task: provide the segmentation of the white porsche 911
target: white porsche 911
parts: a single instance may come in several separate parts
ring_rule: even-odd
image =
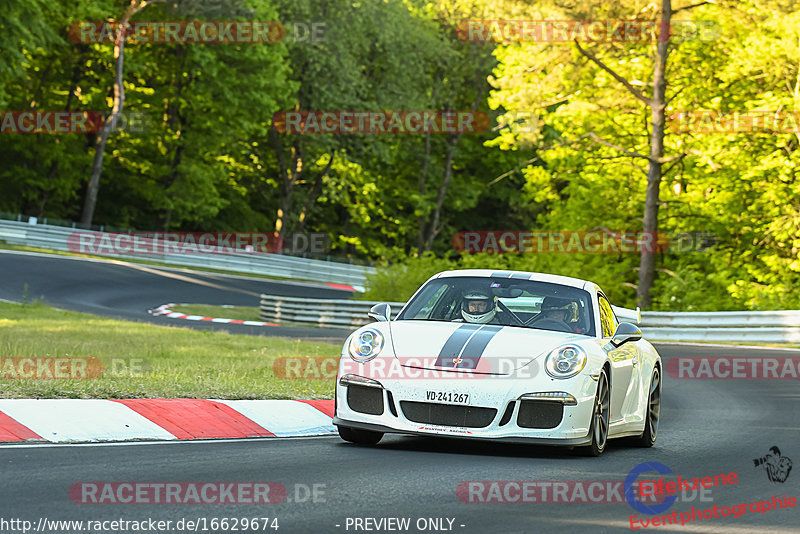
[[[636,325],[640,311],[613,307],[597,284],[578,279],[538,273],[484,270],[445,271],[429,278],[392,321],[389,304],[374,305],[369,315],[378,321],[358,329],[345,341],[337,375],[334,424],[343,440],[363,444],[376,444],[386,432],[585,447],[587,454],[601,455],[609,438],[632,437],[636,444],[650,448],[656,440],[661,406],[661,358]]]

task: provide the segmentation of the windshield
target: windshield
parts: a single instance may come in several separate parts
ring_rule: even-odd
[[[565,332],[594,336],[595,330],[590,293],[581,289],[557,284],[527,280],[487,277],[444,277],[430,281],[414,297],[396,320],[420,320],[490,324]]]

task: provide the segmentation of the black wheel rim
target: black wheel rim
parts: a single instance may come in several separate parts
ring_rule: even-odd
[[[595,439],[598,449],[604,449],[608,435],[609,419],[609,392],[606,379],[605,374],[601,374],[598,384],[598,389],[596,399],[594,430]]]
[[[655,439],[658,429],[660,413],[661,398],[660,375],[657,367],[654,371],[650,387],[648,407],[648,422],[651,438],[651,439]]]

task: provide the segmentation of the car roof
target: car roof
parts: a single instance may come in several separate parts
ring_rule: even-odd
[[[498,270],[486,269],[464,269],[462,270],[451,270],[438,273],[432,278],[459,277],[489,277],[512,278],[537,281],[557,284],[579,288],[588,290],[592,288],[598,289],[596,285],[588,281],[575,278],[544,273],[540,273],[521,271]]]

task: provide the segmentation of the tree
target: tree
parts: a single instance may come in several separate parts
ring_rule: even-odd
[[[592,127],[591,121],[584,121],[582,134],[571,138],[558,140],[556,146],[567,144],[584,149],[588,143],[610,150],[611,154],[598,156],[607,159],[628,159],[636,169],[635,159],[647,161],[645,197],[642,227],[645,236],[656,237],[658,233],[659,190],[665,172],[663,165],[668,164],[667,172],[685,157],[686,153],[665,157],[665,137],[666,109],[670,101],[668,95],[668,56],[680,44],[669,35],[673,28],[673,14],[703,5],[697,4],[673,9],[671,0],[662,0],[659,10],[650,12],[649,6],[640,11],[633,5],[625,3],[615,8],[599,8],[580,1],[563,11],[554,6],[549,13],[550,17],[578,20],[633,20],[655,22],[654,44],[644,45],[625,41],[603,45],[603,58],[591,48],[582,46],[578,39],[574,40],[575,50],[596,67],[596,71],[582,72],[579,66],[559,65],[555,67],[545,64],[570,61],[564,51],[555,49],[559,44],[538,47],[542,52],[536,59],[540,70],[539,78],[545,80],[545,87],[551,91],[547,94],[537,93],[532,107],[552,106],[551,113],[576,101],[575,96],[580,93],[588,94],[586,105],[595,106],[616,98],[617,104],[610,106],[607,111],[620,117],[608,117],[612,124],[617,119],[627,119],[626,114],[637,115],[636,111],[628,108],[626,101],[601,78],[609,75],[617,85],[649,112],[649,120],[644,128],[640,124],[623,136],[613,127],[609,129],[611,136]],[[651,290],[655,275],[657,250],[642,245],[638,271],[637,300],[641,307],[650,307],[652,303]],[[652,72],[649,83],[638,82],[643,70],[641,59],[652,58]],[[639,149],[643,135],[647,138],[646,150]],[[627,137],[622,143],[614,142],[617,137]],[[508,82],[500,82],[502,92]],[[650,87],[650,90],[639,90],[641,86]]]
[[[133,16],[151,4],[160,3],[167,0],[131,0],[129,5],[120,19],[117,29],[113,52],[113,56],[115,60],[114,73],[114,93],[111,113],[105,120],[95,145],[95,154],[87,187],[81,222],[87,226],[91,226],[95,211],[106,144],[109,137],[116,127],[124,108],[125,93],[124,88],[124,50],[126,30]]]

